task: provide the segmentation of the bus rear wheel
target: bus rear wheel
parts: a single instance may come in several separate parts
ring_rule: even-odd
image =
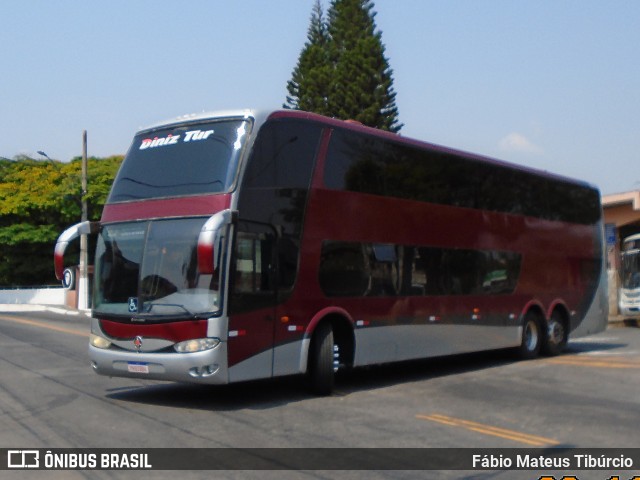
[[[312,337],[309,354],[308,379],[311,390],[318,395],[330,395],[334,387],[334,338],[332,326],[329,322],[322,322],[316,329]]]
[[[541,322],[538,315],[533,312],[529,312],[525,315],[523,323],[521,342],[518,352],[519,357],[526,360],[536,358],[540,351],[543,341]]]
[[[556,311],[552,314],[547,326],[547,330],[544,343],[542,347],[543,353],[550,356],[555,356],[560,354],[566,346],[568,339],[568,331],[567,326],[561,313]]]

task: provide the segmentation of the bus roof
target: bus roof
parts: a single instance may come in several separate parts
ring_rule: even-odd
[[[183,115],[152,124],[146,127],[139,129],[137,133],[140,133],[174,125],[178,125],[199,122],[217,118],[234,117],[255,118],[259,116],[255,110],[247,109],[240,109],[236,110],[227,110],[203,112]]]
[[[174,125],[194,123],[219,118],[253,118],[259,125],[270,118],[296,118],[319,122],[328,125],[386,138],[392,141],[414,146],[418,148],[433,150],[443,153],[457,155],[468,159],[522,171],[563,182],[577,185],[595,190],[599,190],[597,186],[581,180],[501,160],[486,156],[407,137],[394,133],[366,126],[357,121],[349,120],[345,121],[305,111],[287,109],[273,110],[249,109],[210,111],[180,116],[142,128],[136,133],[140,133]]]

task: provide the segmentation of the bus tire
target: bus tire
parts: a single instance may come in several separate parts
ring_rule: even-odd
[[[312,337],[310,348],[309,357],[308,379],[311,390],[318,395],[330,395],[334,387],[334,342],[332,325],[325,321],[318,325]]]
[[[518,349],[518,356],[522,359],[526,360],[536,358],[540,351],[543,341],[543,336],[542,323],[538,315],[534,312],[530,311],[524,317],[522,329],[521,343]]]
[[[547,325],[547,330],[542,348],[543,354],[550,356],[555,356],[560,354],[566,346],[568,341],[568,328],[563,316],[559,311],[554,311]]]

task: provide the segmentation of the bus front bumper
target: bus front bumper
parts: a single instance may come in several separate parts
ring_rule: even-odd
[[[89,357],[94,371],[101,375],[142,379],[171,381],[187,383],[208,384],[228,384],[227,359],[227,342],[221,342],[215,348],[201,352],[189,353],[140,353],[123,350],[97,348],[91,345],[89,347]]]

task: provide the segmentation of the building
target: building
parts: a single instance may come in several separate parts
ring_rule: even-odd
[[[640,233],[640,191],[633,191],[623,193],[607,195],[602,197],[607,249],[607,260],[609,291],[609,317],[619,316],[618,303],[618,298],[620,282],[620,249],[622,240],[631,235]]]

